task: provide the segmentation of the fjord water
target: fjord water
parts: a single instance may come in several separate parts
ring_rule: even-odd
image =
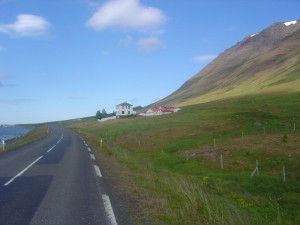
[[[19,137],[24,135],[28,133],[31,129],[29,128],[14,126],[10,126],[12,127],[0,127],[0,140],[7,140]]]

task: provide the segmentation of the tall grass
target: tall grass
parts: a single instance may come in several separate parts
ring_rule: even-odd
[[[144,206],[153,218],[157,218],[161,224],[243,224],[247,225],[258,224],[297,224],[300,219],[300,188],[299,173],[300,169],[299,140],[299,130],[293,131],[293,123],[300,127],[300,93],[278,96],[253,96],[186,107],[178,113],[152,118],[141,118],[97,124],[93,123],[89,126],[80,127],[82,133],[95,147],[99,145],[100,137],[105,140],[104,157],[116,160],[127,168],[134,180],[133,185],[150,193]],[[186,152],[193,153],[201,150],[213,153],[208,157],[190,157],[188,161],[185,156]],[[255,166],[256,158],[260,161],[261,177],[249,177]],[[283,166],[287,166],[287,182],[283,184],[280,172]],[[225,169],[221,171],[218,157],[222,151],[224,155]],[[213,147],[213,139],[216,139],[216,148]],[[264,135],[263,126],[266,131]]]

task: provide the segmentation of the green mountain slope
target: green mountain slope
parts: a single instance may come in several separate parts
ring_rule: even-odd
[[[300,19],[298,22],[290,24],[284,23],[276,23],[257,34],[248,36],[234,46],[225,51],[221,54],[211,63],[201,71],[182,85],[179,89],[169,96],[155,104],[172,104],[181,106],[194,104],[232,97],[254,94],[258,94],[278,92],[289,92],[300,91]]]

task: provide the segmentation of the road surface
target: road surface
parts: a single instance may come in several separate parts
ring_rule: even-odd
[[[71,131],[59,128],[55,126],[51,126],[51,134],[46,138],[23,148],[0,155],[0,224],[14,224],[18,225],[27,224],[45,225],[50,224],[56,225],[63,224],[69,225],[102,224],[117,224],[118,221],[116,217],[108,194],[105,190],[104,182],[100,168],[89,146],[76,134]]]

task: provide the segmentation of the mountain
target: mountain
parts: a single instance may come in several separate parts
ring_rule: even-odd
[[[300,20],[295,21],[276,23],[258,33],[246,37],[235,45],[221,53],[216,59],[197,74],[184,83],[179,89],[167,97],[154,104],[157,105],[174,105],[181,106],[201,103],[226,98],[252,94],[271,93],[275,92],[300,91]]]

